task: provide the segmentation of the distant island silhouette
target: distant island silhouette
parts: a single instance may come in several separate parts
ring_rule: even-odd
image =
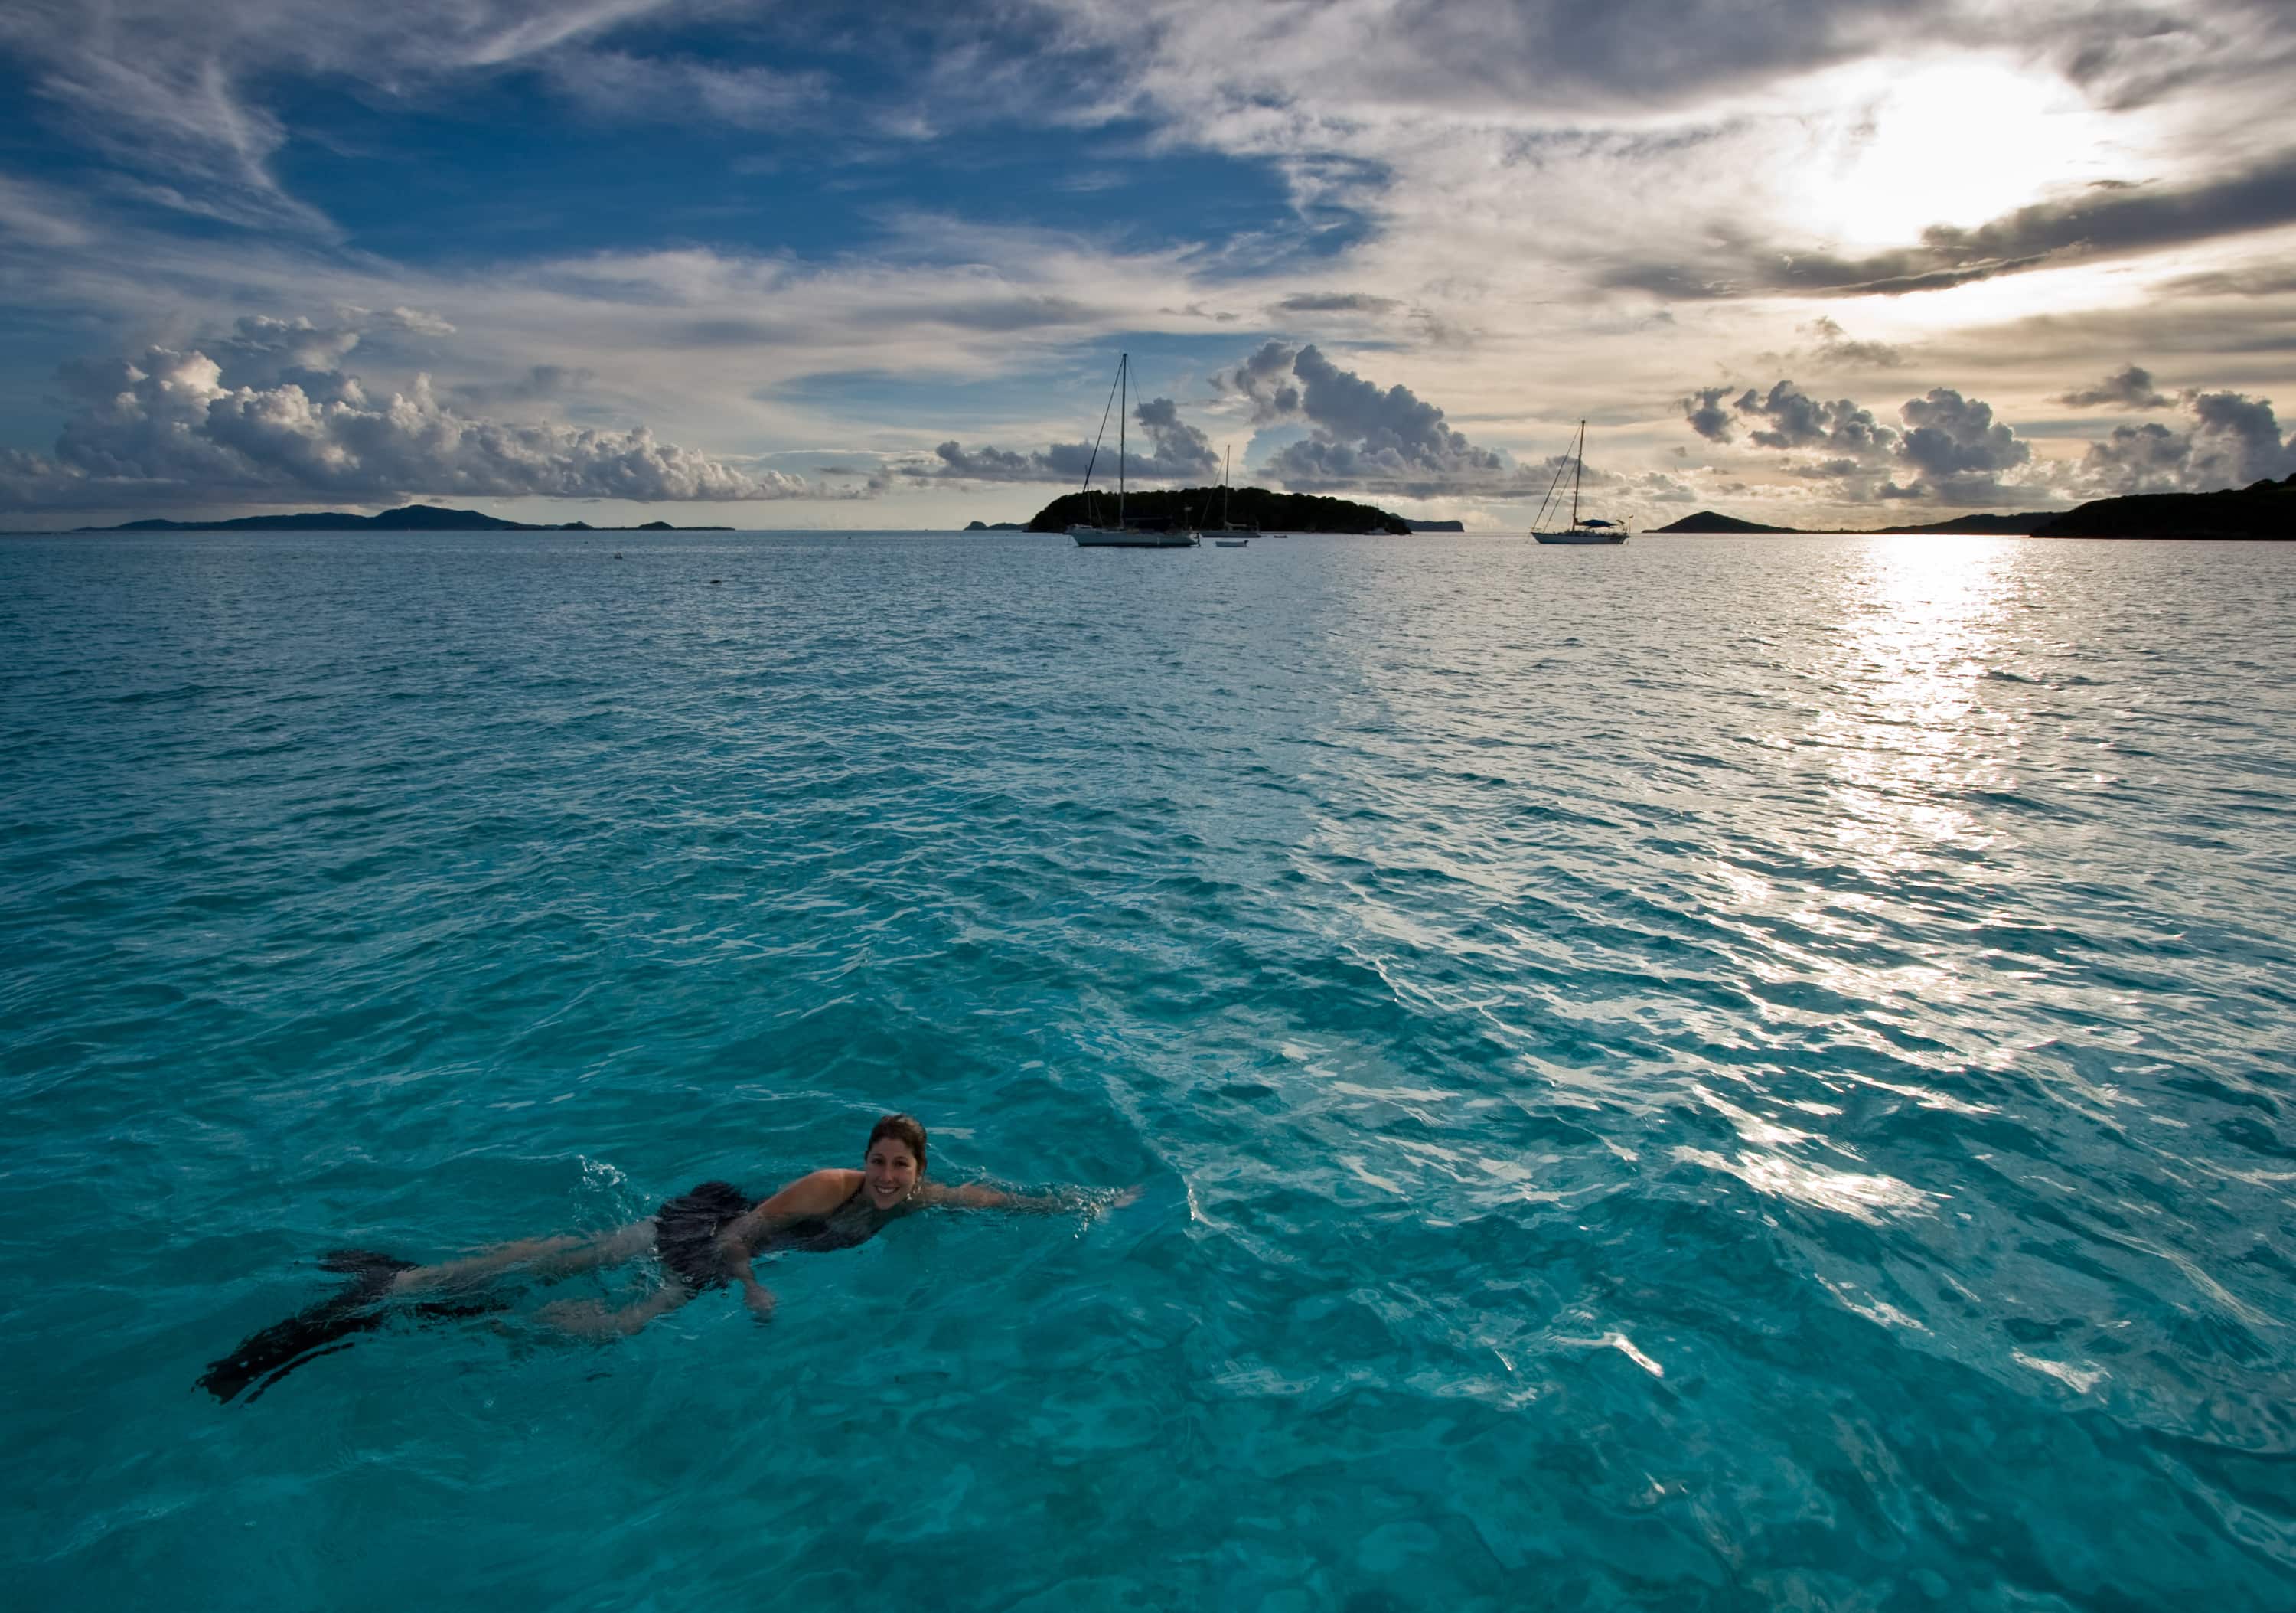
[[[211,522],[148,519],[107,527],[79,527],[74,532],[204,531],[722,531],[737,530],[727,526],[678,527],[659,520],[631,527],[595,527],[582,522],[546,524],[518,523],[473,511],[408,505],[368,517],[338,511],[242,517]]]
[[[2070,510],[1969,514],[1931,523],[1856,529],[1807,529],[1763,524],[1705,509],[1646,532],[1651,535],[1810,534],[2021,534],[2045,537],[2296,540],[2296,473],[2284,478],[2210,493],[2130,495],[2090,501]],[[369,516],[340,512],[250,516],[206,522],[152,518],[109,526],[70,529],[75,533],[217,531],[731,531],[726,524],[680,527],[658,520],[627,527],[598,527],[578,521],[559,523],[523,523],[472,511],[412,504]],[[1227,519],[1239,528],[1276,531],[1395,534],[1464,531],[1458,521],[1414,521],[1370,505],[1332,498],[1241,486],[1226,492]],[[1203,524],[1220,514],[1223,489],[1214,488],[1136,490],[1126,497],[1126,517],[1144,525]],[[1062,532],[1072,523],[1115,519],[1112,492],[1063,494],[1025,523],[971,522],[964,530]]]
[[[2243,488],[2206,493],[2130,495],[2090,501],[2068,511],[1966,515],[1935,523],[1864,529],[1802,529],[1759,524],[1705,509],[1663,527],[1648,529],[1652,534],[1823,533],[1838,535],[1992,533],[2071,538],[2296,540],[2296,473],[2279,481],[2262,480]]]
[[[2124,496],[2086,503],[2055,518],[2038,535],[2070,537],[2296,539],[2296,473],[2278,481],[2262,480],[2243,488],[2203,494],[2163,494]]]
[[[2023,534],[2032,532],[2055,518],[2058,512],[2032,512],[2011,514],[1971,514],[1933,523],[1863,529],[1806,529],[1764,524],[1724,515],[1713,511],[1702,511],[1668,525],[1645,530],[1653,534],[1796,533],[1851,535],[1882,532],[1902,534],[1969,533]]]
[[[1142,525],[1218,523],[1225,507],[1226,520],[1236,527],[1268,531],[1351,534],[1374,533],[1408,534],[1415,523],[1376,506],[1329,497],[1278,492],[1259,487],[1206,487],[1172,490],[1133,490],[1124,498],[1125,520]],[[1112,489],[1062,495],[1043,508],[1027,523],[1027,531],[1060,533],[1073,523],[1113,523],[1117,517],[1117,498]],[[1437,523],[1418,523],[1431,531]]]

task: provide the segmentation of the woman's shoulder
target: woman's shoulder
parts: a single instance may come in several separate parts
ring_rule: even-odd
[[[857,1189],[863,1178],[862,1171],[832,1167],[814,1171],[786,1184],[765,1202],[787,1212],[818,1214],[837,1206]]]

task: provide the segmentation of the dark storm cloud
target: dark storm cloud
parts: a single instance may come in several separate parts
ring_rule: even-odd
[[[1378,19],[1382,49],[1329,64],[1324,74],[1335,94],[1468,110],[1490,106],[1611,104],[1626,83],[1643,104],[1660,103],[1759,78],[1795,72],[1855,57],[1883,36],[1948,9],[1935,0],[1568,0],[1473,4],[1464,0],[1401,0]]]
[[[1291,378],[1299,350],[1272,338],[1249,356],[1234,371],[1218,377],[1219,385],[1232,389],[1251,400],[1253,424],[1264,424],[1292,417],[1300,408],[1301,395]]]
[[[2229,391],[2186,394],[2183,409],[2188,422],[2181,430],[2157,423],[2119,426],[2105,439],[2091,445],[2079,469],[2085,490],[2092,495],[2181,491],[2209,491],[2296,473],[2296,437],[2284,438],[2270,401]]]
[[[934,451],[939,464],[931,469],[918,469],[908,473],[921,480],[937,477],[991,481],[1035,481],[1068,479],[1065,472],[1055,473],[1051,467],[1049,454],[1027,454],[990,447],[967,449],[954,440],[939,444]],[[1067,445],[1060,445],[1049,452],[1054,454],[1064,452]],[[1091,445],[1079,445],[1088,455]]]
[[[2273,298],[2296,292],[2296,272],[2284,267],[2258,268],[2237,271],[2215,271],[2179,276],[2167,283],[2164,289],[2170,292],[2194,297]]]
[[[1822,447],[1836,454],[1867,459],[1888,457],[1895,449],[1899,433],[1878,422],[1872,412],[1847,399],[1823,403],[1808,396],[1790,380],[1780,380],[1766,393],[1749,388],[1732,405],[1736,414],[1758,424],[1751,435],[1755,444],[1777,450]],[[1693,416],[1692,426],[1718,441],[1728,439],[1705,430]]]
[[[2160,423],[2117,426],[2104,440],[2091,443],[2080,469],[2092,490],[2101,493],[2123,494],[2189,490],[2193,442],[2189,432],[2174,431]]]
[[[2093,386],[2077,389],[2053,398],[2052,401],[2076,407],[2118,406],[2145,409],[2169,407],[2173,399],[2155,390],[2150,372],[2131,363]]]
[[[1742,237],[1723,243],[1721,276],[1673,262],[1624,265],[1607,276],[1609,284],[1679,297],[1720,298],[1752,294],[1823,296],[1897,294],[1952,287],[2073,257],[2112,256],[2218,238],[2296,223],[2296,152],[2283,152],[2223,178],[2181,187],[2151,185],[2090,192],[2080,198],[2031,205],[1972,230],[1938,225],[1923,232],[1920,244],[1852,259],[1828,252],[1790,253]]]
[[[2098,8],[2086,15],[2051,17],[2049,48],[2067,80],[2079,86],[2093,103],[2115,111],[2140,108],[2210,74],[2221,76],[2272,65],[2267,52],[2260,62],[2252,32],[2243,40],[2236,25],[2243,12],[2273,21],[2275,0],[2218,0],[2218,4],[2188,4],[2171,8],[2124,4]]]
[[[1816,339],[1811,356],[1819,364],[1877,368],[1898,367],[1906,362],[1906,349],[1887,342],[1853,340],[1838,322],[1823,315],[1800,330]]]
[[[1750,388],[1734,405],[1738,413],[1768,420],[1770,426],[1754,431],[1751,438],[1758,445],[1775,449],[1795,449],[1824,441],[1827,434],[1827,407],[1802,393],[1791,381],[1782,380],[1765,396]]]
[[[1477,447],[1449,425],[1443,410],[1400,384],[1382,387],[1334,364],[1314,344],[1297,350],[1270,341],[1225,378],[1226,383],[1252,399],[1255,421],[1304,421],[1311,435],[1279,449],[1266,463],[1266,472],[1296,491],[1374,491],[1427,498],[1472,490],[1488,496],[1516,496],[1532,491],[1532,475],[1496,451]]]
[[[1898,410],[1903,428],[1882,423],[1874,411],[1847,398],[1824,401],[1808,395],[1789,379],[1767,389],[1747,388],[1723,411],[1729,388],[1707,388],[1684,400],[1685,423],[1708,440],[1728,441],[1734,421],[1749,424],[1753,444],[1780,455],[1816,454],[1781,465],[1789,475],[1827,484],[1831,496],[1846,502],[1915,498],[1964,506],[2045,497],[2048,490],[2005,479],[2032,462],[2031,448],[1984,402],[1944,387],[1907,400]]]
[[[2270,400],[2253,399],[2229,391],[2195,395],[2190,406],[2202,432],[2217,434],[2237,448],[2236,475],[2251,480],[2282,473],[2286,453]]]
[[[1711,441],[1726,442],[1732,439],[1733,421],[1731,414],[1721,403],[1735,388],[1725,385],[1702,390],[1680,402],[1685,419],[1697,433]]]
[[[1901,416],[1909,429],[1895,443],[1897,457],[1918,471],[1916,485],[1931,489],[1947,503],[1981,501],[1996,496],[2001,474],[2030,462],[2031,449],[2007,424],[1996,419],[1988,405],[1941,387],[1901,406]]]
[[[1363,293],[1301,293],[1285,297],[1272,306],[1280,314],[1324,313],[1327,312],[1384,314],[1402,306],[1398,300]]]
[[[1619,265],[1602,276],[1604,285],[1672,298],[1712,300],[1784,294],[1811,296],[1894,295],[1920,291],[1948,289],[2038,265],[2046,254],[2030,254],[2021,258],[1974,258],[1946,264],[1949,253],[1927,248],[1909,249],[1853,263],[1827,254],[1792,255],[1728,228],[1721,228],[1714,249],[1702,254],[1695,267],[1674,259]]]
[[[1113,479],[1116,465],[1115,442],[1103,441],[1095,459],[1094,443],[1054,444],[1044,450],[1021,452],[992,447],[968,449],[952,440],[936,447],[933,461],[901,466],[900,474],[914,481],[949,480],[1024,482],[1081,481],[1091,468]],[[1218,457],[1202,432],[1180,419],[1175,402],[1167,397],[1142,401],[1131,416],[1149,435],[1149,451],[1130,449],[1126,458],[1126,473],[1134,481],[1205,481],[1218,473]]]
[[[2296,435],[2284,434],[2270,400],[2228,391],[2184,393],[2177,424],[2121,424],[2091,445],[2078,465],[2046,467],[2036,460],[2030,445],[1984,401],[1941,386],[1905,402],[1898,411],[1903,430],[1877,423],[1873,413],[1847,399],[1818,404],[1783,380],[1766,391],[1748,388],[1723,412],[1727,388],[1708,388],[1685,400],[1686,424],[1709,440],[1726,440],[1733,419],[1753,424],[1752,441],[1784,457],[1815,449],[1818,457],[1790,458],[1778,468],[1800,479],[1822,483],[1840,501],[1923,500],[1963,506],[2137,493],[2213,490],[2296,473]],[[2111,394],[2098,401],[2126,402],[2135,396],[2161,399],[2145,371],[2131,365],[2089,392]]]
[[[1144,402],[1135,409],[1134,419],[1148,432],[1154,451],[1143,463],[1165,467],[1150,473],[1180,479],[1204,477],[1217,473],[1220,459],[1203,432],[1180,420],[1175,403],[1167,397]]]

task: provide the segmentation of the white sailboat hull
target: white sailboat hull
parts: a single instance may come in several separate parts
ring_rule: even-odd
[[[1536,521],[1544,517],[1559,486],[1562,465],[1558,464],[1555,476],[1535,519],[1529,534],[1538,544],[1569,546],[1618,546],[1626,543],[1630,534],[1628,525],[1605,519],[1583,516],[1578,500],[1583,479],[1587,421],[1582,418],[1567,463],[1573,473],[1573,488],[1570,505],[1570,523],[1564,529],[1543,531],[1537,529]]]
[[[1160,531],[1145,531],[1125,528],[1111,529],[1076,523],[1066,529],[1069,534],[1079,547],[1109,547],[1157,548],[1172,548],[1195,547],[1201,542],[1197,531],[1183,528]]]

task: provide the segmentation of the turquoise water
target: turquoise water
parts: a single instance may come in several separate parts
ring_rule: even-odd
[[[2296,548],[1992,539],[1715,539],[1561,551],[1488,538],[1258,539],[1246,551],[1091,552],[1033,536],[279,535],[0,542],[0,1282],[5,1552],[27,1607],[729,1609],[817,1598],[992,1609],[2270,1609],[2296,1601],[2296,1118],[2288,1108],[2296,876]],[[849,1252],[779,1259],[770,1328],[721,1291],[613,1346],[568,1343],[526,1319],[388,1328],[228,1408],[193,1387],[204,1362],[334,1285],[312,1262],[346,1243],[432,1258],[499,1239],[618,1224],[709,1175],[756,1185],[857,1158],[870,1119],[898,1107],[926,1121],[944,1179],[1144,1188],[1104,1215],[932,1214]],[[636,1289],[582,1278],[521,1303]]]

